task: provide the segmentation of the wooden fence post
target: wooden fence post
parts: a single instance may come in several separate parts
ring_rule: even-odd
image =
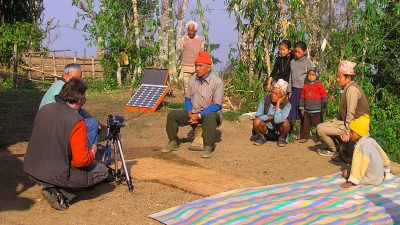
[[[53,68],[54,76],[57,76],[57,67],[55,55],[55,52],[53,52]]]
[[[82,66],[82,76],[85,77],[85,64],[86,54],[86,50],[84,47],[84,54]]]
[[[41,55],[41,62],[42,76],[42,80],[44,83],[44,57],[42,52]]]
[[[34,67],[32,66],[31,55],[32,54],[28,53],[29,55],[29,68],[30,68]],[[28,69],[28,73],[30,81],[32,78],[31,69]]]
[[[94,57],[90,58],[92,59],[92,77],[95,78],[95,70]]]
[[[13,81],[13,88],[16,88],[17,86],[17,74],[18,70],[17,72],[18,62],[18,53],[17,44],[14,44],[14,66]]]

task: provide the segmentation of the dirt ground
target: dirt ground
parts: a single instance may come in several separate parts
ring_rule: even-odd
[[[160,224],[146,216],[171,207],[190,202],[221,191],[248,186],[274,184],[294,181],[314,176],[321,176],[338,172],[343,165],[330,163],[329,158],[320,156],[315,152],[316,148],[312,139],[303,145],[295,141],[284,148],[278,148],[274,142],[269,142],[262,146],[255,146],[250,143],[249,138],[251,127],[251,121],[224,121],[219,130],[219,141],[211,159],[203,159],[200,152],[186,150],[189,145],[187,136],[190,127],[182,128],[179,133],[182,143],[178,151],[166,154],[160,152],[161,147],[167,143],[165,128],[166,116],[171,109],[164,107],[154,113],[143,113],[126,111],[122,108],[130,98],[132,91],[128,90],[101,93],[89,93],[86,109],[104,124],[108,114],[124,115],[126,127],[121,129],[123,149],[133,178],[134,191],[128,194],[127,185],[102,184],[89,191],[83,191],[67,211],[57,211],[51,208],[40,194],[41,188],[28,179],[22,171],[23,160],[31,130],[31,125],[44,92],[36,90],[4,91],[0,92],[0,218],[1,224],[104,224],[108,223],[121,224]],[[181,102],[181,97],[168,97],[165,102]],[[394,165],[394,173],[398,174],[398,166]]]

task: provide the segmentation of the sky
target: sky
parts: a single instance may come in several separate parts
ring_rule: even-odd
[[[43,42],[45,46],[52,50],[71,50],[64,54],[72,56],[76,52],[78,56],[84,56],[84,52],[86,51],[86,57],[96,56],[96,51],[95,47],[90,47],[88,41],[85,41],[85,33],[81,30],[84,24],[78,24],[77,30],[73,28],[74,22],[80,10],[72,5],[72,0],[44,0],[44,21],[47,21],[53,18],[58,22],[58,27],[50,32],[50,43],[48,39]],[[219,71],[224,67],[228,59],[228,55],[231,47],[236,47],[237,41],[237,32],[233,30],[235,29],[234,18],[230,18],[226,11],[226,7],[223,0],[201,0],[205,16],[205,18],[209,24],[209,35],[210,43],[216,43],[220,44],[220,48],[212,52],[214,56],[223,62],[214,66],[214,70]],[[195,0],[190,0],[187,14],[185,18],[185,22],[194,19],[199,25],[198,34],[202,34],[201,24],[199,16],[191,12],[196,10],[197,5]],[[57,53],[61,55],[65,53]]]

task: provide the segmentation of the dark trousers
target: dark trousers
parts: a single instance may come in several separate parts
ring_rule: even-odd
[[[100,183],[105,180],[108,176],[108,167],[101,163],[93,163],[92,165],[86,168],[82,169],[70,168],[70,176],[68,182],[65,186],[55,185],[38,179],[28,174],[29,177],[44,188],[56,188],[67,198],[69,202],[76,197],[79,192],[85,188]],[[76,177],[82,178],[82,173],[86,173],[85,174],[87,186],[81,184],[81,180],[78,183],[75,175],[80,174]],[[78,184],[75,188],[74,184]]]
[[[166,130],[168,137],[170,141],[179,139],[177,135],[180,127],[189,125],[189,115],[187,111],[183,110],[173,110],[168,114],[166,126]],[[213,146],[215,142],[216,130],[217,127],[220,123],[220,119],[219,115],[215,112],[211,112],[202,117],[199,122],[202,126],[203,134],[202,132],[203,142],[204,146]]]
[[[304,112],[304,115],[302,120],[301,121],[300,138],[302,139],[306,139],[310,138],[310,130],[312,126],[316,127],[317,125],[321,123],[321,114],[320,112],[316,113],[310,113]]]

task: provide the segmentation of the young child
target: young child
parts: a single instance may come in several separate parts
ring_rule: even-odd
[[[291,42],[287,40],[282,40],[279,45],[279,55],[275,62],[273,69],[268,79],[267,86],[267,91],[271,91],[272,87],[273,87],[273,83],[277,82],[280,78],[287,82],[289,81],[290,73],[290,63],[293,57],[292,54],[291,46]]]
[[[322,114],[325,112],[327,105],[327,94],[325,89],[322,83],[319,79],[320,72],[317,67],[311,67],[308,71],[307,75],[307,79],[305,80],[303,88],[301,94],[299,106],[301,113],[302,117],[303,117],[300,130],[300,143],[306,143],[310,135],[310,129],[312,125],[315,127],[321,123]]]
[[[386,154],[376,141],[368,135],[370,120],[369,115],[366,114],[354,120],[349,124],[350,132],[350,140],[356,143],[354,147],[354,151],[352,161],[351,169],[349,172],[347,169],[343,171],[343,177],[347,179],[346,183],[340,185],[343,188],[349,188],[354,185],[365,184],[377,185],[383,182],[385,177],[385,173],[390,173],[390,161]]]
[[[299,108],[300,97],[301,93],[307,73],[310,68],[315,66],[311,59],[307,58],[307,44],[301,41],[297,41],[295,45],[294,52],[294,59],[290,62],[291,73],[290,73],[288,90],[289,94],[289,100],[292,106],[288,119],[291,121],[292,128],[297,120],[301,120],[301,114]]]

